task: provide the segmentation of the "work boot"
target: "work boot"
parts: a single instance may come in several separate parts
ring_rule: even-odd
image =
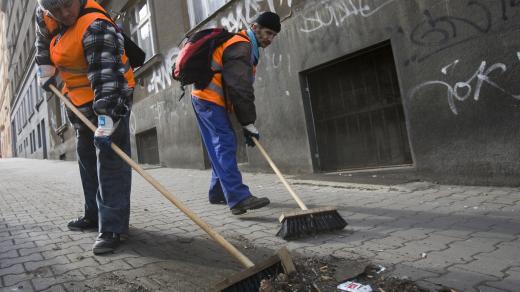
[[[76,219],[70,220],[67,226],[70,230],[77,231],[81,231],[87,229],[96,229],[98,228],[98,224],[97,220],[94,220],[86,218],[82,216]]]
[[[231,209],[232,214],[235,215],[239,215],[243,214],[247,212],[247,210],[258,209],[267,206],[270,202],[268,198],[258,198],[254,196],[250,196],[236,205]]]
[[[98,236],[93,246],[93,253],[96,255],[112,252],[120,245],[120,235],[116,233],[110,232],[103,232],[98,235]]]
[[[210,198],[209,202],[210,204],[219,205],[225,205],[228,203],[224,200],[226,199],[222,199],[212,200]]]

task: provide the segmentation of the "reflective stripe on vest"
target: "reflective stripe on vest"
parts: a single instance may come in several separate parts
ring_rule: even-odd
[[[224,91],[222,85],[222,73],[215,73],[210,83],[206,88],[201,90],[195,89],[192,91],[192,95],[198,98],[217,104],[217,105],[225,107],[225,102]],[[245,30],[238,33],[244,36],[244,37],[236,35],[232,37],[227,41],[216,49],[215,50],[212,56],[211,69],[216,72],[221,72],[223,69],[223,61],[222,61],[224,50],[228,47],[238,42],[249,42]],[[256,66],[253,65],[253,75],[256,71]],[[228,100],[228,108],[232,108],[232,107]]]
[[[52,40],[50,46],[50,54],[51,62],[58,68],[60,77],[64,81],[64,86],[62,92],[67,95],[74,105],[79,106],[91,102],[94,98],[94,94],[87,76],[88,70],[88,65],[85,57],[83,45],[83,36],[90,25],[97,19],[102,19],[113,23],[109,18],[101,13],[94,12],[85,14],[78,18],[73,26],[69,27],[62,35],[56,35]],[[124,76],[129,87],[134,88],[135,82],[133,72],[125,52],[121,57],[121,61],[124,67]],[[102,7],[93,0],[86,0],[85,8],[94,8],[105,11]]]

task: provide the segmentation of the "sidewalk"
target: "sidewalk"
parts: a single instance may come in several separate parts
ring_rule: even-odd
[[[159,168],[148,171],[199,215],[255,261],[262,259],[285,243],[293,254],[366,260],[386,266],[392,274],[412,279],[429,288],[441,284],[462,291],[520,291],[520,193],[516,188],[449,186],[417,182],[389,186],[298,180],[290,180],[309,207],[336,205],[349,224],[344,231],[294,242],[286,242],[274,236],[279,227],[277,219],[280,214],[297,207],[275,175],[246,173],[243,178],[255,195],[270,197],[271,206],[239,217],[233,216],[225,206],[216,206],[207,204],[207,189],[210,171]],[[72,232],[66,229],[67,221],[82,214],[83,202],[77,162],[12,159],[0,160],[0,291],[97,291],[100,287],[113,285],[116,291],[204,291],[217,281],[242,268],[184,215],[134,172],[133,178],[132,207],[130,238],[118,252],[109,256],[92,256],[91,246],[97,234],[93,232]]]

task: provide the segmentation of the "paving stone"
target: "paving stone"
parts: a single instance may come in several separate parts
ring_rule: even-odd
[[[506,292],[509,290],[504,290],[487,286],[483,285],[481,285],[477,287],[477,288],[479,292]]]
[[[497,278],[482,274],[464,270],[457,269],[452,267],[453,268],[448,268],[448,272],[440,277],[426,278],[423,280],[430,282],[443,285],[447,287],[453,288],[459,291],[473,291],[478,292],[474,287],[487,280],[497,280]]]
[[[74,258],[72,258],[71,260],[70,255],[65,256],[70,259],[70,262],[71,263],[55,266],[54,267],[55,273],[58,274],[65,272],[63,271],[68,271],[72,269],[77,269],[82,267],[91,266],[95,266],[99,265],[99,262],[95,261],[96,260],[92,257],[82,259]]]
[[[58,246],[55,246],[49,251],[42,252],[42,256],[46,259],[54,258],[55,257],[61,255],[76,254],[84,252],[83,249],[78,246],[71,246],[66,248],[62,248]]]
[[[124,259],[122,260],[135,268],[139,268],[143,266],[148,264],[162,261],[161,259],[157,259],[141,257],[139,258],[130,258]]]
[[[47,251],[51,251],[58,247],[55,245],[57,244],[50,244],[46,245],[40,245],[27,248],[22,248],[18,249],[18,251],[21,256],[25,256],[30,255],[36,253],[42,253],[42,254]]]
[[[5,259],[14,258],[12,257],[17,257],[19,256],[18,251],[13,249],[14,250],[5,251],[7,252],[0,253],[0,261],[1,261]]]
[[[505,278],[500,280],[501,281],[490,281],[485,283],[485,285],[496,288],[505,290],[506,291],[517,291],[520,286],[520,268],[516,268],[518,269],[510,269],[505,272],[506,274]]]
[[[295,204],[273,174],[256,174],[244,173],[244,178],[254,193],[271,199],[272,206],[237,217],[231,215],[226,206],[214,206],[207,203],[207,186],[210,171],[162,168],[150,170],[157,179],[204,219],[255,260],[271,253],[273,248],[286,245],[295,253],[353,259],[368,259],[393,268],[393,274],[407,276],[437,288],[436,283],[449,284],[461,291],[473,291],[477,286],[483,291],[511,291],[520,286],[520,268],[514,266],[520,240],[518,212],[512,208],[520,209],[520,195],[516,189],[500,188],[437,185],[421,182],[392,187],[384,186],[363,186],[352,184],[345,188],[310,183],[295,185],[295,189],[311,207],[330,205],[339,206],[339,211],[349,223],[345,231],[288,242],[274,236],[279,227],[277,219],[280,214],[295,208]],[[82,193],[76,162],[20,160],[0,160],[0,176],[9,182],[9,192],[0,191],[0,275],[2,281],[25,283],[27,290],[37,289],[77,291],[97,290],[84,285],[95,283],[95,278],[115,273],[157,290],[169,283],[162,269],[180,263],[189,263],[199,256],[201,249],[209,258],[225,252],[202,231],[137,175],[134,175],[132,190],[132,209],[130,237],[116,253],[104,256],[93,256],[91,249],[97,232],[72,232],[66,229],[66,222],[82,213]],[[237,265],[227,257],[222,261],[212,261],[206,268],[221,272],[226,265]],[[182,276],[187,284],[199,282],[201,278],[174,272],[170,277]],[[14,162],[22,173],[6,172],[4,166]],[[32,182],[29,191],[22,177],[32,177]],[[14,259],[7,268],[2,258]],[[46,198],[25,195],[36,192]],[[421,257],[422,251],[427,253],[426,259]],[[58,177],[48,173],[61,173]],[[22,263],[29,269],[24,271]]]
[[[22,281],[24,282],[20,282],[14,285],[4,287],[3,286],[1,291],[3,292],[6,291],[11,291],[30,292],[35,291],[30,281]]]
[[[28,248],[35,247],[35,243],[33,242],[27,242],[23,244],[15,245],[11,240],[9,241],[5,241],[1,243],[0,244],[0,252],[7,252],[7,251],[19,249],[24,248]]]
[[[43,260],[43,259],[42,255],[38,253],[35,253],[30,255],[13,258],[5,259],[0,262],[0,269],[8,268],[9,267],[13,265],[21,263],[36,262]]]
[[[13,274],[20,274],[25,272],[25,270],[22,264],[16,264],[6,268],[4,268],[0,269],[0,276],[3,276]]]
[[[438,277],[443,273],[443,271],[430,268],[431,269],[421,269],[414,265],[414,263],[410,263],[404,264],[396,264],[392,269],[392,274],[402,278],[402,277],[406,277],[415,281],[420,280],[427,278]]]
[[[38,276],[34,274],[29,272],[21,272],[23,273],[15,274],[10,274],[3,277],[3,282],[5,286],[13,286],[19,283],[30,280]],[[50,274],[52,275],[51,271]]]
[[[51,266],[65,264],[70,263],[70,261],[64,256],[58,256],[53,258],[47,259],[43,259],[39,261],[34,262],[30,262],[24,263],[25,268],[30,271],[46,266]]]
[[[35,290],[40,291],[44,290],[47,291],[57,291],[55,292],[62,291],[66,291],[64,287],[60,284],[61,282],[65,280],[57,278],[52,277],[48,278],[35,278],[31,280],[31,282],[35,288]]]

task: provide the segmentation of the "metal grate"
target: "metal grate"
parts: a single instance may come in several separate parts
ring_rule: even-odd
[[[408,164],[412,163],[398,82],[390,43],[369,51],[312,71],[307,74],[307,82],[310,96],[310,103],[314,124],[316,142],[315,146],[320,170],[327,171],[346,169]]]

